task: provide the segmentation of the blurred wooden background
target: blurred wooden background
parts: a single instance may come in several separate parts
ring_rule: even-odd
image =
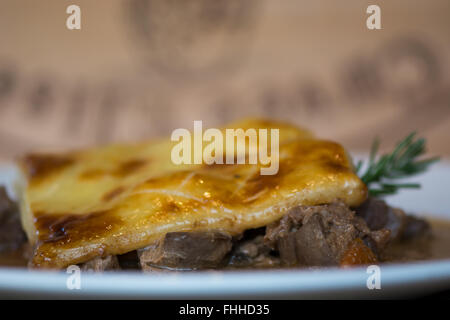
[[[7,160],[30,150],[57,150],[118,141],[126,141],[170,134],[175,127],[192,128],[192,120],[203,120],[205,126],[217,126],[243,116],[261,116],[288,120],[316,131],[318,135],[340,141],[352,150],[365,151],[377,134],[388,148],[413,129],[428,137],[430,153],[450,156],[450,0],[347,1],[193,0],[79,0],[75,2],[64,0],[1,0],[0,8],[0,159]],[[82,30],[71,31],[66,28],[66,7],[71,4],[80,5],[82,14]],[[379,4],[382,15],[382,30],[368,30],[365,23],[368,4]]]

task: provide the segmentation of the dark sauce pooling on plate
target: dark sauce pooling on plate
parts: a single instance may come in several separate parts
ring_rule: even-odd
[[[435,260],[450,259],[450,221],[434,219],[428,219],[429,223],[431,224],[432,232],[430,237],[420,238],[411,240],[406,243],[396,243],[389,246],[384,253],[387,262],[407,262],[425,260]]]

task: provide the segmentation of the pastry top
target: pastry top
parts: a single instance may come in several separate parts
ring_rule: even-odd
[[[354,172],[351,160],[342,146],[334,142],[317,139],[307,131],[284,123],[251,119],[225,126],[229,128],[279,129],[279,169],[276,175],[261,175],[261,164],[218,164],[176,165],[171,160],[171,150],[176,143],[168,139],[140,143],[116,145],[58,154],[31,154],[20,159],[19,164],[26,182],[21,193],[21,213],[22,223],[34,248],[32,262],[36,267],[59,268],[87,261],[98,256],[121,254],[144,247],[163,236],[168,232],[221,230],[235,236],[247,229],[261,227],[277,220],[293,206],[327,204],[338,198],[350,206],[357,206],[367,198],[367,188]],[[230,151],[225,148],[224,154]]]

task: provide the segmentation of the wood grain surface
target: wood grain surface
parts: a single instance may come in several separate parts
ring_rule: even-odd
[[[428,138],[430,153],[450,156],[450,2],[445,0],[425,1],[414,0],[378,1],[321,1],[203,0],[175,1],[139,0],[77,1],[82,13],[82,29],[69,31],[66,27],[66,8],[72,1],[48,0],[2,0],[0,7],[0,160],[6,161],[31,150],[62,150],[117,141],[129,141],[170,134],[174,128],[192,128],[194,120],[203,120],[205,126],[214,127],[241,117],[258,116],[286,120],[308,127],[324,137],[340,141],[350,150],[366,151],[375,136],[379,136],[387,149],[413,129]],[[369,4],[378,4],[381,8],[382,30],[367,30],[366,25],[366,9]]]

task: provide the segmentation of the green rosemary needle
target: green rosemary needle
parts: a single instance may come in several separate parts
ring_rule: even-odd
[[[373,142],[367,167],[365,171],[360,173],[362,168],[363,162],[359,161],[355,168],[356,172],[367,186],[369,190],[370,195],[377,196],[395,194],[400,188],[420,188],[420,184],[416,183],[399,183],[395,181],[398,179],[409,177],[425,171],[433,163],[437,162],[440,159],[437,157],[420,160],[417,159],[424,154],[426,141],[424,138],[416,138],[416,134],[414,131],[397,144],[393,152],[381,156],[377,156],[379,145],[379,140],[377,139]]]

